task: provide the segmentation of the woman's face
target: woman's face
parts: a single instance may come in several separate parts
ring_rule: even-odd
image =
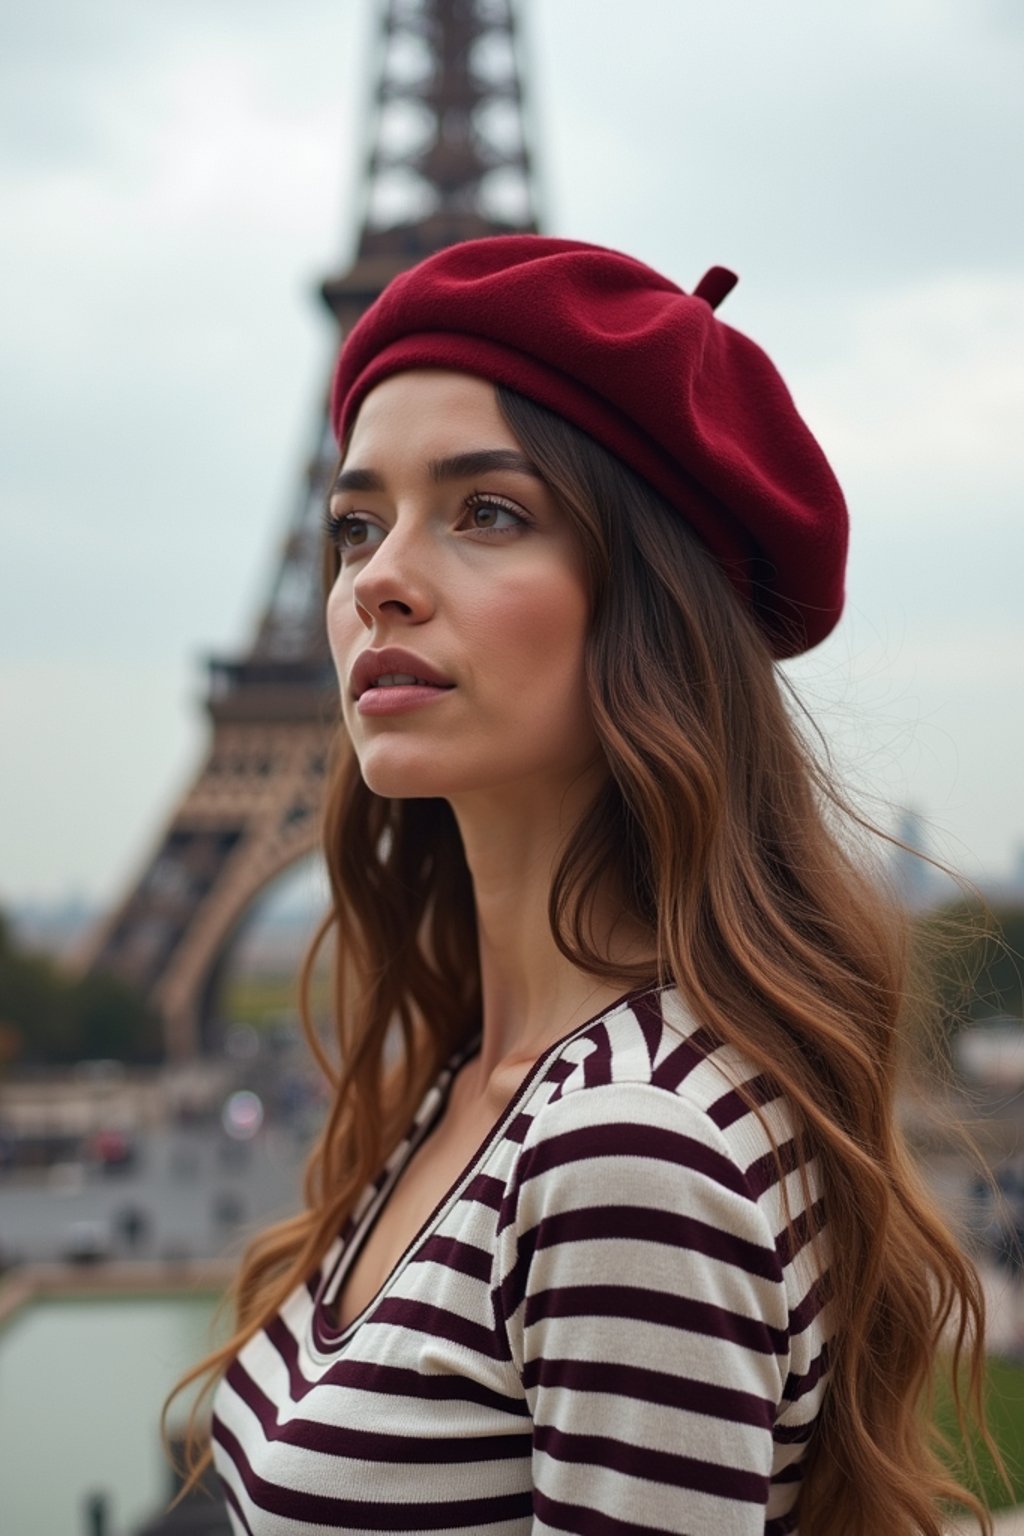
[[[560,792],[600,755],[585,696],[583,661],[589,606],[582,559],[574,533],[544,481],[533,470],[500,414],[492,385],[460,373],[424,369],[393,376],[374,388],[360,408],[331,503],[331,530],[342,564],[326,610],[329,640],[340,683],[343,715],[367,785],[381,796],[458,798],[482,791]]]

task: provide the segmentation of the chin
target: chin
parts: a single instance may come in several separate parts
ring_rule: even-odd
[[[445,798],[456,788],[454,772],[445,772],[445,766],[439,759],[440,754],[391,750],[394,744],[389,744],[389,750],[377,750],[379,744],[375,743],[366,750],[357,752],[362,777],[368,788],[375,794],[388,799]]]

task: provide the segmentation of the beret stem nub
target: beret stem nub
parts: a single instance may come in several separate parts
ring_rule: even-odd
[[[693,297],[705,300],[714,311],[718,306],[737,284],[739,280],[737,274],[726,268],[716,265],[706,272],[694,290]]]

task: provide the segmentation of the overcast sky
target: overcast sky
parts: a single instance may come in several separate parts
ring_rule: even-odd
[[[312,291],[352,253],[356,158],[367,108],[372,0],[35,0],[5,7],[0,25],[0,201],[5,229],[0,305],[2,561],[0,565],[0,903],[81,895],[110,901],[136,872],[205,749],[202,657],[245,650],[301,480],[335,336]],[[853,516],[848,612],[834,638],[792,668],[860,795],[883,823],[908,803],[928,816],[934,848],[970,872],[1005,873],[1024,838],[1024,518],[1024,197],[1024,5],[1010,0],[562,0],[523,0],[524,56],[547,230],[628,249],[689,288],[716,262],[742,274],[720,314],[759,341],[777,362],[843,481]]]

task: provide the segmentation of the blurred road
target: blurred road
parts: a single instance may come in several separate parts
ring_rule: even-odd
[[[214,1258],[237,1249],[248,1230],[298,1208],[307,1143],[278,1123],[264,1125],[250,1141],[233,1141],[217,1126],[170,1128],[139,1135],[137,1160],[131,1168],[103,1169],[90,1164],[66,1163],[47,1170],[0,1171],[0,1257],[6,1263],[55,1261],[77,1251],[86,1258],[95,1251],[121,1258],[182,1260]]]

